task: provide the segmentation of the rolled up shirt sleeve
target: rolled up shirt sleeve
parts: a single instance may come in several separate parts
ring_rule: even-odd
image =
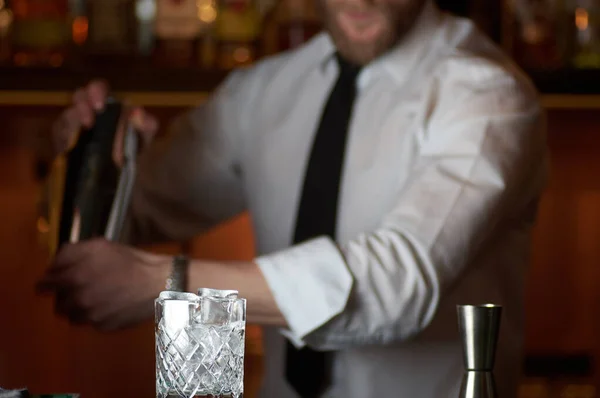
[[[423,330],[433,318],[444,291],[467,271],[474,256],[498,224],[508,217],[516,216],[538,195],[544,185],[546,150],[543,116],[535,92],[509,76],[474,82],[457,82],[439,102],[421,135],[418,157],[392,211],[383,218],[375,230],[361,234],[350,241],[337,243],[325,236],[256,259],[288,324],[283,333],[298,346],[307,344],[316,349],[337,349],[368,344],[384,344],[409,338]]]
[[[272,289],[276,301],[285,316],[292,333],[285,333],[293,343],[299,346],[303,345],[301,337],[307,335],[315,329],[315,325],[322,325],[344,310],[350,294],[353,283],[353,277],[341,253],[329,238],[322,237],[295,246],[287,250],[256,259],[258,264]]]

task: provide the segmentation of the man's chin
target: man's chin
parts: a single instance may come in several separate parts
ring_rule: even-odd
[[[351,62],[358,65],[365,65],[369,63],[374,60],[377,56],[377,52],[373,50],[373,46],[369,44],[359,44],[355,43],[351,48],[350,46],[344,47],[339,47],[338,50],[342,57]]]
[[[330,34],[340,54],[349,61],[361,65],[366,65],[388,50],[394,43],[393,37],[389,29],[382,29],[379,27],[370,32],[365,31],[367,30],[350,32],[341,26],[332,24],[326,27]]]
[[[365,65],[369,63],[385,52],[389,46],[382,44],[388,42],[384,38],[376,37],[369,40],[364,39],[360,40],[351,40],[347,35],[342,38],[339,38],[339,40],[335,40],[338,51],[343,57],[349,61],[359,65]]]

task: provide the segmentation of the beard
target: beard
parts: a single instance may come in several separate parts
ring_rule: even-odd
[[[396,45],[411,29],[415,23],[426,1],[410,1],[406,4],[371,4],[366,7],[344,4],[327,4],[328,0],[319,0],[318,2],[325,29],[330,35],[340,55],[348,61],[358,65],[365,65],[384,54]],[[378,35],[370,41],[360,42],[353,41],[341,27],[337,18],[341,11],[362,11],[375,12],[383,17],[384,25]]]

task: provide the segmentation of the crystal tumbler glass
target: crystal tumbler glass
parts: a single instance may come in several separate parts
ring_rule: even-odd
[[[158,398],[225,397],[237,398],[243,396],[244,352],[245,342],[246,300],[238,297],[238,291],[207,289],[198,289],[198,294],[164,291],[155,301],[156,393]]]

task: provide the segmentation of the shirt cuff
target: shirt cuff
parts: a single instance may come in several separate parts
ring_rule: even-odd
[[[255,260],[264,276],[279,308],[287,322],[289,329],[281,332],[295,345],[299,348],[305,345],[303,338],[343,311],[349,298],[353,283],[353,278],[338,248],[328,237],[314,239],[270,255],[261,256]]]

